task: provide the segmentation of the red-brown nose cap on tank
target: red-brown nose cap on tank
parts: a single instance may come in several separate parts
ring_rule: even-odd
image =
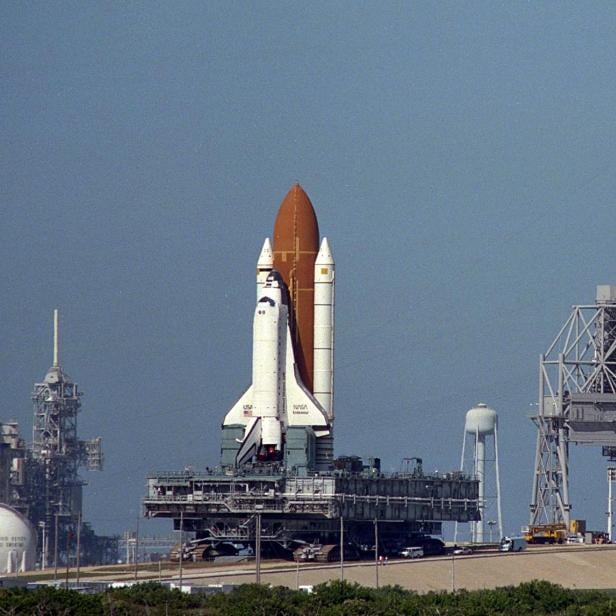
[[[319,232],[317,219],[311,201],[301,186],[296,182],[281,203],[275,222],[273,238],[273,266],[281,275],[288,287],[292,306],[291,331],[296,359],[303,383],[312,393],[313,387],[314,288],[314,264],[319,248]]]

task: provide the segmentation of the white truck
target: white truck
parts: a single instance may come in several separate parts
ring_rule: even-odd
[[[406,547],[400,552],[400,556],[404,558],[408,558],[412,559],[424,557],[424,551],[422,547]]]
[[[526,539],[522,537],[504,537],[501,541],[499,549],[502,552],[518,552],[526,550],[528,545]]]

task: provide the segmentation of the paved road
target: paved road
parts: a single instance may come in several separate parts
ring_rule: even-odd
[[[525,552],[509,554],[496,551],[465,556],[424,558],[412,560],[390,560],[387,565],[378,567],[379,585],[397,585],[420,592],[460,589],[475,589],[514,585],[535,579],[547,580],[571,588],[616,588],[616,545],[602,546],[571,545],[567,546],[532,546]],[[184,567],[183,582],[201,585],[216,583],[253,583],[255,579],[255,563],[236,563],[225,566],[208,563],[201,567]],[[261,583],[296,587],[298,578],[296,565],[292,563],[264,561],[262,568]],[[340,567],[338,563],[328,564],[299,564],[299,585],[313,585],[340,578]],[[344,567],[344,579],[366,586],[376,586],[376,568],[373,562],[347,562]],[[134,574],[120,567],[93,568],[83,570],[89,580],[133,580]],[[162,569],[161,579],[178,582],[178,564]],[[140,569],[139,580],[159,579],[159,571],[149,572]]]
[[[616,545],[610,546],[590,546],[534,547],[524,552],[511,554],[495,552],[465,556],[427,558],[423,559],[390,561],[387,565],[378,567],[379,585],[395,584],[421,592],[457,589],[464,588],[469,589],[490,588],[517,584],[535,579],[547,580],[571,588],[616,588]],[[186,571],[183,580],[194,584],[227,583],[249,583],[255,581],[254,565],[243,567],[215,568],[197,573]],[[262,583],[295,587],[297,583],[297,570],[295,565],[266,564],[262,569],[261,578]],[[341,577],[339,564],[326,565],[300,565],[299,584],[312,585]],[[376,568],[374,563],[361,562],[344,564],[344,579],[368,586],[376,586]],[[177,575],[172,577],[177,581]]]

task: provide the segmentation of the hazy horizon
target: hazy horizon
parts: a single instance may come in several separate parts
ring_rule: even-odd
[[[62,311],[61,365],[85,392],[79,424],[80,439],[103,436],[106,467],[101,474],[83,472],[85,517],[100,534],[133,528],[148,472],[217,465],[222,418],[250,381],[255,264],[265,236],[270,236],[278,204],[296,179],[310,196],[336,261],[336,453],[381,457],[386,471],[399,469],[403,457],[421,456],[426,472],[453,470],[459,465],[465,411],[483,401],[499,412],[505,528],[512,533],[528,520],[536,431],[528,417],[537,401],[538,361],[576,303],[593,303],[596,284],[616,283],[613,261],[613,161],[616,43],[616,6],[608,3],[402,2],[189,2],[5,3],[0,9],[0,37],[3,223],[1,230],[2,286],[1,363],[6,385],[0,420],[18,419],[24,438],[31,441],[31,390],[51,364],[52,309]],[[590,527],[604,528],[607,494],[605,463],[598,448],[571,447],[573,517],[587,518]],[[143,533],[166,532],[172,524],[145,522]]]

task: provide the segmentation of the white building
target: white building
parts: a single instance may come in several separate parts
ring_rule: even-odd
[[[9,574],[34,569],[36,557],[36,531],[30,522],[19,512],[7,505],[0,503],[0,574]]]

